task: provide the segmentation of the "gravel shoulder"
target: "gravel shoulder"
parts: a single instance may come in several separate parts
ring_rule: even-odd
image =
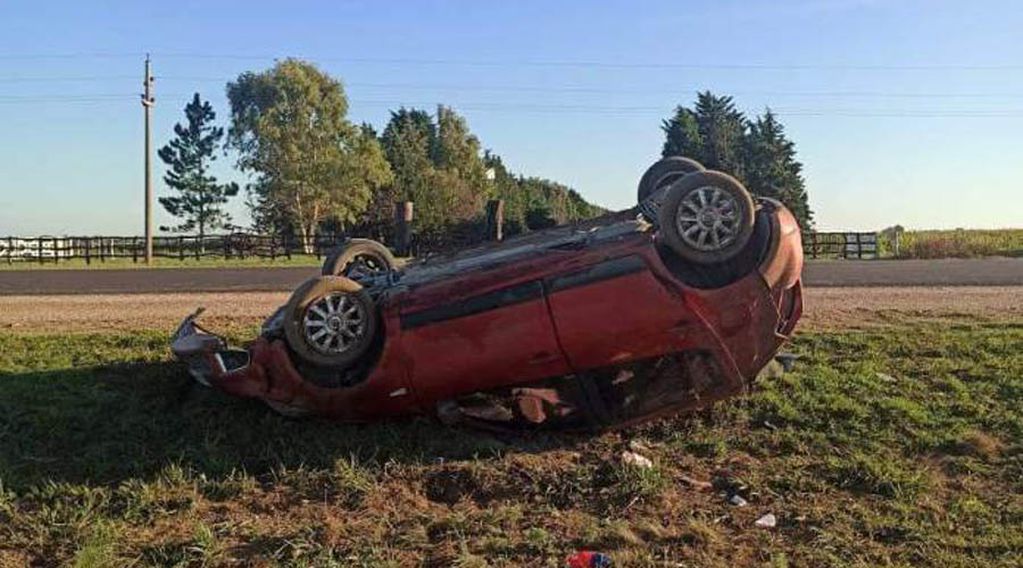
[[[0,332],[74,332],[165,329],[169,332],[186,315],[202,305],[208,309],[202,320],[207,327],[238,329],[257,325],[289,297],[286,292],[190,293],[120,294],[86,294],[31,296],[21,295],[0,296]],[[804,292],[805,311],[801,326],[805,329],[851,328],[940,319],[979,321],[1023,321],[1023,287],[955,287],[839,287],[809,288]]]

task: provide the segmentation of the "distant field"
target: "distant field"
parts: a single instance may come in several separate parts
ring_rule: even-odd
[[[1002,256],[1019,257],[1023,256],[1023,229],[1002,229],[998,230],[934,230],[906,231],[900,235],[899,258],[917,258],[921,259],[944,258],[966,258],[988,256]],[[894,254],[889,241],[887,245],[887,254]]]
[[[792,348],[803,357],[793,374],[761,382],[748,396],[720,404],[711,411],[598,437],[558,435],[503,437],[444,427],[430,420],[359,426],[281,419],[256,402],[236,400],[193,384],[168,358],[165,333],[24,334],[0,331],[0,565],[153,566],[561,566],[565,555],[584,547],[608,552],[617,566],[1019,566],[1023,537],[1023,326],[964,318],[937,323],[801,333]],[[617,456],[632,443],[655,464],[650,470],[622,464]],[[768,512],[777,516],[777,528],[756,528],[753,521]],[[727,492],[739,492],[750,504],[740,508],[726,503]]]

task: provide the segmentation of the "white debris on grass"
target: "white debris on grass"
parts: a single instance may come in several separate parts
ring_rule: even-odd
[[[632,451],[623,451],[621,454],[621,460],[623,464],[646,469],[653,467],[653,462],[648,458]]]
[[[756,520],[754,524],[758,527],[765,528],[773,528],[777,525],[777,520],[776,516],[772,513],[767,513]]]

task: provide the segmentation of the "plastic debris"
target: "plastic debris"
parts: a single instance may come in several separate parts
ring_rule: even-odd
[[[621,460],[623,464],[637,467],[645,469],[653,467],[653,462],[648,458],[632,451],[623,451],[621,455]]]
[[[758,527],[767,528],[773,528],[777,525],[777,520],[775,515],[771,513],[767,513],[756,520],[754,524]]]
[[[748,501],[738,494],[734,494],[729,498],[728,502],[733,505],[739,507],[748,506]]]
[[[566,565],[569,568],[611,568],[611,558],[605,554],[599,552],[587,551],[579,551],[567,558]]]

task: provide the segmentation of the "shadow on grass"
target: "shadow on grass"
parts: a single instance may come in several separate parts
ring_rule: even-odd
[[[346,425],[318,419],[293,420],[278,416],[258,401],[236,399],[194,383],[177,363],[129,363],[116,365],[36,372],[0,374],[0,483],[16,492],[47,480],[112,484],[134,477],[148,478],[172,463],[215,478],[239,470],[261,477],[279,468],[331,466],[337,459],[354,457],[361,461],[431,462],[437,458],[458,459],[499,455],[507,444],[489,434],[448,428],[428,419],[421,419],[365,425]],[[539,436],[512,440],[519,450],[538,451],[569,441],[564,437]]]

